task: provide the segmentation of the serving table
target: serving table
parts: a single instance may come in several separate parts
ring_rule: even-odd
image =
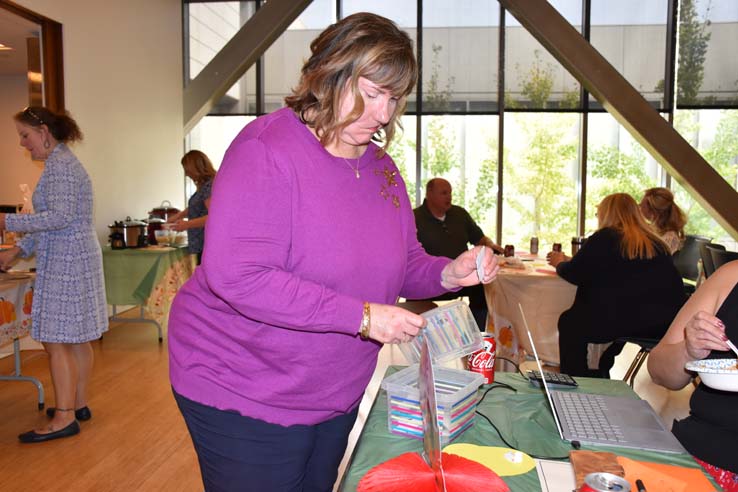
[[[162,326],[166,326],[170,307],[175,294],[193,273],[195,266],[195,255],[189,255],[185,247],[168,247],[152,246],[144,248],[112,249],[106,245],[103,249],[103,264],[107,302],[112,306],[112,315],[109,321],[149,323],[157,327],[159,342],[163,339]],[[117,310],[121,306],[139,306],[139,318],[120,317]]]
[[[541,389],[534,387],[518,374],[499,372],[495,375],[496,381],[510,385],[515,391],[501,387],[494,387],[478,405],[477,410],[491,420],[508,443],[526,454],[550,458],[567,457],[572,448],[570,444],[560,439],[551,411]],[[380,389],[366,420],[338,489],[341,492],[352,492],[356,490],[359,480],[374,466],[406,452],[423,452],[423,441],[391,434],[388,429],[387,418],[387,396],[385,390]],[[650,451],[602,446],[582,445],[582,449],[612,452],[635,460],[669,464],[698,469],[698,465],[689,454],[672,454]],[[509,447],[487,421],[476,414],[474,425],[458,437],[453,443],[468,443],[483,446]],[[577,391],[615,396],[638,397],[631,388],[623,381],[587,378],[577,378],[579,387]],[[538,492],[542,490],[535,468],[524,474],[501,477],[513,492]],[[387,371],[387,376],[402,368],[392,366]],[[480,395],[492,386],[482,385]]]
[[[532,261],[524,261],[521,268],[502,267],[494,281],[485,285],[485,295],[494,330],[498,355],[520,361],[525,356],[520,349],[524,349],[527,354],[532,354],[519,306],[521,305],[541,359],[551,365],[559,365],[558,334],[558,319],[562,312],[569,308],[573,303],[577,287],[562,279],[555,273],[555,269],[546,264],[545,260],[536,258]]]
[[[22,272],[9,272],[0,274],[0,346],[13,343],[14,369],[12,375],[0,375],[0,381],[27,381],[33,383],[38,388],[38,409],[44,409],[44,390],[40,381],[33,377],[22,375],[21,368],[20,338],[29,334],[31,323],[31,307],[35,274]]]

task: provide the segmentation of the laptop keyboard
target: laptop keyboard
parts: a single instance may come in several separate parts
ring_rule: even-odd
[[[613,442],[627,442],[618,425],[611,425],[606,416],[607,409],[603,399],[598,395],[573,392],[556,392],[557,401],[561,406],[562,419],[566,422],[570,432],[577,438],[582,440],[595,439]]]

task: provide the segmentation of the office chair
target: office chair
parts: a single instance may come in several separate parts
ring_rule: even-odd
[[[700,257],[702,261],[705,278],[707,278],[714,273],[715,269],[715,265],[712,257],[711,250],[716,249],[725,251],[727,249],[723,245],[715,243],[699,243]]]
[[[676,267],[683,279],[686,279],[692,282],[696,282],[698,277],[698,262],[700,255],[699,245],[702,243],[709,243],[712,239],[705,236],[691,235],[687,235],[681,249],[673,255],[673,260]],[[695,287],[688,282],[684,282],[685,292],[689,295],[694,292]]]
[[[629,337],[618,337],[602,355],[600,370],[605,378],[607,375],[602,366],[604,364],[610,365],[616,356],[620,354],[623,348],[626,343],[632,343],[638,345],[640,349],[632,361],[623,378],[623,380],[633,387],[635,378],[645,361],[649,353],[658,343],[660,339],[651,338]]]
[[[710,249],[711,254],[715,269],[716,270],[726,263],[738,259],[738,252],[730,251],[725,251],[717,249]]]

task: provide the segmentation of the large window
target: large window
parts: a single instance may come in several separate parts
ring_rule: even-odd
[[[670,185],[689,217],[688,232],[712,236],[715,241],[728,242],[728,235],[708,214],[613,117],[609,115],[553,57],[513,17],[492,0],[449,1],[445,0],[315,0],[266,52],[259,65],[264,81],[259,93],[253,66],[226,97],[190,134],[186,146],[206,151],[218,166],[227,145],[244,124],[260,114],[278,109],[298,79],[302,63],[309,55],[309,42],[338,17],[365,10],[393,18],[415,41],[422,67],[419,85],[410,97],[403,127],[390,149],[405,181],[411,202],[421,204],[427,179],[442,175],[453,184],[455,203],[468,209],[489,237],[525,249],[531,235],[540,237],[543,252],[553,242],[568,243],[571,237],[596,230],[596,205],[610,192],[628,192],[638,200],[646,187]],[[673,122],[678,130],[733,187],[738,183],[738,60],[732,53],[738,45],[738,1],[728,0],[550,0],[551,5],[582,33],[663,117]],[[193,76],[257,9],[257,1],[219,2],[188,0],[188,78]],[[259,112],[257,98],[264,98]]]
[[[567,243],[576,235],[578,166],[577,161],[577,140],[579,132],[579,117],[575,114],[545,113],[514,113],[508,115],[505,121],[505,130],[503,188],[503,242],[522,246],[515,249],[525,249],[531,236],[539,237],[541,251],[548,251],[553,243]]]
[[[591,6],[592,10],[590,42],[656,109],[665,109],[664,84],[667,54],[666,49],[667,38],[668,2],[661,0],[620,0],[616,3],[608,0],[592,0]],[[593,105],[599,105],[593,97],[589,101]]]
[[[734,188],[738,189],[738,110],[687,110],[676,112],[675,127],[686,140],[690,142],[723,178]],[[675,189],[677,201],[688,215],[689,221],[686,227],[689,233],[709,236],[715,242],[728,245],[729,249],[736,250],[738,245],[729,235],[685,189],[677,183]]]
[[[589,115],[588,139],[587,193],[585,211],[585,231],[587,235],[597,229],[596,207],[605,196],[614,193],[628,193],[640,202],[644,190],[651,187],[659,186],[663,176],[663,169],[648,153],[612,116],[606,113]]]

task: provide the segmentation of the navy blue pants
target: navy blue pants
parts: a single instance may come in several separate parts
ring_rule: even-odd
[[[197,454],[206,492],[330,492],[336,480],[338,467],[345,451],[349,434],[357,417],[358,408],[350,413],[316,425],[295,425],[286,427],[243,416],[235,412],[219,410],[190,400],[174,392],[175,398],[188,428]]]

